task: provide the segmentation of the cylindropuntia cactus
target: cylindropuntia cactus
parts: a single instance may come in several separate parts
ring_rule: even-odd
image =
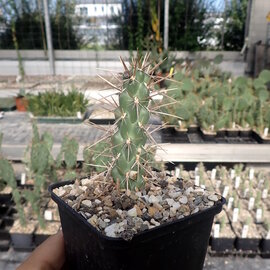
[[[122,59],[121,60],[125,69],[123,76],[123,85],[120,87],[113,86],[119,91],[119,105],[115,109],[115,116],[116,122],[112,129],[105,134],[104,141],[111,144],[111,148],[112,158],[108,162],[107,175],[111,175],[116,183],[122,188],[133,190],[143,187],[145,177],[150,173],[151,175],[151,170],[148,170],[149,162],[147,156],[148,152],[146,148],[146,141],[148,139],[155,144],[154,140],[147,126],[151,113],[166,115],[168,113],[161,111],[160,106],[154,105],[151,109],[151,100],[153,95],[158,94],[162,94],[166,95],[166,92],[161,90],[155,93],[154,86],[159,80],[155,81],[152,75],[158,66],[151,68],[148,62],[149,54],[146,54],[143,59],[132,60],[131,69],[128,69]]]

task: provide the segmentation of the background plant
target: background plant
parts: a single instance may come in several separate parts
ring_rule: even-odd
[[[47,91],[43,93],[38,93],[38,95],[34,95],[28,96],[28,110],[36,116],[76,116],[78,112],[85,113],[88,102],[83,93],[79,92],[74,89],[73,89],[66,94],[62,91]]]

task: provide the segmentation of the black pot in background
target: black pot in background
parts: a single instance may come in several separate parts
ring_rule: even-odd
[[[212,237],[211,240],[211,249],[212,251],[221,252],[231,251],[235,248],[234,247],[235,238],[216,238]]]
[[[236,238],[235,246],[237,250],[248,251],[250,251],[257,252],[259,248],[260,242],[261,239],[251,238]]]
[[[252,137],[258,142],[264,144],[270,144],[270,139],[265,139],[259,134],[255,131],[253,129],[252,133]]]
[[[11,240],[13,248],[16,251],[23,251],[27,252],[28,251],[32,251],[34,247],[33,242],[33,234],[15,233],[10,233]]]
[[[50,235],[42,234],[34,234],[34,244],[35,246],[39,246],[41,244],[50,237]]]
[[[252,137],[252,130],[250,129],[243,129],[239,131],[239,136],[242,137],[247,138],[248,137]]]
[[[218,130],[217,133],[216,137],[219,138],[225,138],[226,136],[226,130],[222,129],[223,130]]]
[[[12,200],[12,194],[10,193],[8,194],[0,194],[0,205],[5,205],[3,204],[7,205],[10,205]]]
[[[126,241],[119,238],[113,238],[105,236],[84,219],[82,216],[52,192],[52,189],[72,183],[72,181],[53,184],[49,188],[52,198],[58,205],[65,242],[66,260],[67,269],[86,270],[100,270],[104,269],[117,270],[139,270],[153,269],[157,270],[172,269],[178,269],[199,270],[203,268],[204,261],[207,249],[214,216],[220,212],[225,201],[224,199],[216,205],[199,213],[165,224],[153,229],[135,235],[131,241]]]
[[[0,251],[7,251],[9,249],[10,245],[10,236],[7,232],[3,231],[0,231]]]
[[[226,131],[226,135],[229,137],[238,137],[239,135],[239,130],[235,129],[227,129]]]
[[[211,133],[213,134],[205,132],[204,130],[200,128],[200,133],[204,141],[211,142],[213,142],[214,144],[217,134],[218,133]]]
[[[265,258],[270,258],[270,239],[262,239],[260,247],[262,254],[261,256]]]
[[[198,133],[199,131],[199,126],[195,125],[192,125],[188,127],[188,133]]]

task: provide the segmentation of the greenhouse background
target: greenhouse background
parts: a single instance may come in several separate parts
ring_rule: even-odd
[[[155,147],[147,149],[146,164],[151,163],[153,171],[164,172],[175,180],[180,178],[198,187],[199,192],[211,191],[224,197],[227,201],[221,214],[215,217],[206,250],[204,270],[257,269],[270,270],[270,72],[270,0],[0,0],[0,270],[16,269],[30,254],[33,250],[61,228],[60,218],[57,206],[48,193],[48,186],[61,180],[80,179],[86,182],[97,174],[102,173],[109,163],[111,152],[107,152],[107,141],[100,144],[100,140],[115,128],[120,118],[116,108],[120,104],[119,95],[126,89],[123,84],[137,76],[134,70],[145,64],[144,71],[151,75],[151,92],[149,106],[149,124],[144,133],[148,135],[147,146],[153,143]],[[184,216],[189,212],[191,216],[206,206],[214,206],[219,196],[206,195],[194,197],[194,209],[189,206],[190,196],[175,195],[179,201],[168,204],[165,215],[153,201],[146,207],[138,210],[128,206],[123,212],[129,217],[141,218],[146,210],[149,219],[143,224],[149,229],[159,225],[169,217]],[[105,215],[90,215],[83,209],[99,205],[109,207],[116,204],[108,199],[105,204],[99,200],[86,199],[79,202],[79,213],[107,236],[115,235],[119,232],[105,230],[114,227],[113,219]],[[77,208],[74,203],[76,197],[73,193],[68,199],[73,208]],[[163,184],[158,181],[157,191]],[[130,196],[128,184],[126,195]],[[121,109],[123,120],[126,115]]]

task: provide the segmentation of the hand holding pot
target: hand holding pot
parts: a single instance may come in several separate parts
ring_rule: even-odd
[[[63,265],[65,260],[64,245],[64,241],[62,232],[59,232],[55,235],[50,237],[42,244],[34,250],[34,251],[26,261],[21,265],[16,269],[18,270],[59,270],[61,269]]]

